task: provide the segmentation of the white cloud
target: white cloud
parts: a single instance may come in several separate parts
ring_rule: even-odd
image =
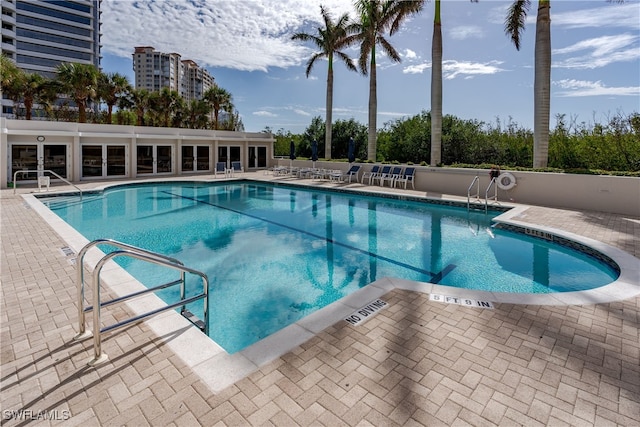
[[[410,65],[406,67],[401,71],[405,74],[421,74],[427,69],[431,67],[431,63],[423,63],[421,64]]]
[[[289,40],[294,31],[314,31],[312,23],[320,21],[320,6],[316,3],[312,8],[307,0],[261,0],[239,1],[217,0],[190,0],[135,1],[103,0],[102,5],[102,35],[103,51],[121,57],[130,58],[135,46],[153,46],[159,51],[180,53],[184,59],[192,59],[202,66],[217,66],[249,71],[260,70],[265,71],[270,67],[286,67],[300,64],[308,58],[310,50],[308,46]],[[351,12],[353,7],[350,3],[339,0],[327,0],[323,2],[335,17],[345,12]]]
[[[293,112],[299,115],[306,116],[311,116],[311,114],[303,110],[299,109],[293,109]]]
[[[472,38],[474,39],[483,38],[484,34],[481,28],[472,24],[471,26],[458,26],[453,28],[449,30],[449,34],[452,39],[459,40],[463,40]]]
[[[603,67],[612,63],[634,61],[640,59],[640,50],[638,47],[638,41],[640,37],[629,34],[619,34],[621,35],[605,36],[584,40],[567,47],[553,50],[552,55],[556,56],[586,51],[586,54],[579,56],[554,62],[553,67],[583,69],[590,69]]]
[[[601,81],[587,81],[571,79],[563,79],[565,80],[554,81],[553,85],[558,86],[561,90],[555,93],[557,96],[564,97],[575,97],[598,96],[640,96],[640,86],[632,87],[607,87],[603,85]]]
[[[380,111],[377,113],[379,116],[388,117],[404,117],[413,115],[414,114],[399,112],[390,112]]]
[[[503,63],[500,61],[490,61],[486,63],[477,63],[465,61],[445,60],[447,61],[443,61],[443,77],[448,80],[450,80],[460,76],[464,76],[464,78],[472,78],[477,75],[483,75],[494,74],[505,71],[505,70],[497,66]],[[403,74],[422,74],[426,69],[431,68],[431,62],[407,66],[403,70]]]
[[[606,4],[600,7],[589,9],[577,10],[569,12],[560,13],[552,15],[552,25],[573,28],[603,27],[612,28],[610,27],[640,29],[640,20],[638,16],[638,7],[637,2],[629,2],[625,4],[616,4],[613,2],[610,4]]]
[[[401,55],[406,59],[417,59],[417,55],[416,52],[410,49],[405,49],[405,51],[404,55]]]
[[[256,111],[252,113],[253,115],[261,117],[278,117],[278,115],[268,111],[260,110],[261,111]]]
[[[498,67],[503,62],[499,61],[490,61],[486,63],[475,63],[464,61],[447,60],[443,62],[443,77],[448,80],[450,80],[462,75],[467,76],[495,74],[506,70]]]

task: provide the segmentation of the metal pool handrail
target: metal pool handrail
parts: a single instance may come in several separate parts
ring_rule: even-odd
[[[493,177],[490,182],[485,192],[485,212],[488,212],[488,195],[491,188],[491,187],[495,185],[495,192],[493,197],[494,201],[494,203],[498,203],[498,194],[497,177]]]
[[[165,311],[181,306],[181,314],[206,333],[208,333],[209,318],[208,311],[208,278],[206,274],[185,266],[179,260],[109,239],[101,239],[88,243],[79,253],[77,259],[79,326],[79,333],[74,339],[81,339],[92,335],[86,331],[86,323],[85,312],[93,311],[94,358],[88,363],[93,366],[104,361],[108,358],[101,350],[101,333],[110,331]],[[100,292],[100,273],[105,264],[110,260],[121,255],[180,271],[180,279],[149,288],[107,301],[101,303]],[[180,285],[180,300],[175,303],[126,319],[109,326],[101,327],[100,318],[101,308],[119,302],[123,301],[178,284]],[[84,307],[84,256],[91,247],[101,243],[123,248],[103,256],[96,265],[93,272],[93,306]],[[203,287],[203,292],[187,299],[185,285],[185,273],[197,275],[202,279]],[[200,325],[192,320],[194,316],[186,309],[186,305],[200,299],[204,300],[203,314],[204,318]]]
[[[43,170],[19,170],[14,173],[13,182],[13,190],[14,188],[13,194],[15,194],[17,187],[17,174],[20,173],[24,174],[27,173],[42,173],[46,172],[50,173],[67,184],[72,186],[77,189],[80,194],[80,200],[82,200],[83,194],[82,190],[77,186],[61,176],[55,172],[51,170]]]
[[[478,199],[479,201],[480,191],[480,187],[479,176],[476,175],[472,181],[468,188],[467,195],[467,209],[470,210],[470,201],[471,197],[475,197],[477,201]],[[476,193],[474,196],[471,196],[471,190],[474,184],[478,185],[477,186]]]

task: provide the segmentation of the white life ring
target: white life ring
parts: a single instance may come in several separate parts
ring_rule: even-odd
[[[510,173],[506,172],[508,173],[504,173],[500,174],[496,181],[497,181],[497,185],[500,189],[505,190],[509,190],[516,186],[516,180],[515,176]]]

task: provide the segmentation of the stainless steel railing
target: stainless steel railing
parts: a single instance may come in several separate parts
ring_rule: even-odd
[[[27,173],[46,173],[44,172],[50,173],[57,178],[61,180],[67,184],[77,189],[80,195],[80,199],[82,200],[83,194],[82,190],[77,186],[55,172],[51,170],[38,169],[36,170],[20,170],[15,172],[13,178],[13,184],[14,194],[16,193],[17,185],[17,175],[20,173],[24,174]]]
[[[79,333],[74,339],[82,339],[92,335],[86,328],[86,312],[93,311],[94,358],[88,363],[92,366],[107,361],[107,356],[102,352],[101,343],[101,334],[142,320],[146,318],[174,308],[181,307],[180,312],[192,323],[197,326],[206,334],[208,330],[209,317],[208,312],[208,277],[203,273],[185,266],[179,260],[127,244],[110,239],[98,239],[84,246],[78,254],[76,264],[77,269]],[[180,278],[166,283],[106,301],[101,301],[101,288],[100,273],[107,262],[117,257],[123,256],[138,259],[150,263],[166,267],[180,272]],[[175,285],[180,285],[180,300],[154,310],[123,320],[111,325],[101,326],[101,308],[170,287]],[[92,276],[93,305],[85,306],[84,258],[89,249],[101,244],[110,245],[120,249],[103,256],[95,265]],[[200,276],[203,286],[202,293],[186,298],[186,273]],[[195,316],[186,309],[186,305],[203,298],[203,321],[194,321]]]
[[[467,207],[469,211],[470,209],[470,202],[472,197],[476,199],[477,200],[479,200],[480,192],[480,185],[479,176],[476,175],[472,181],[468,188],[467,195]],[[476,193],[475,195],[471,195],[472,187],[473,189],[474,184],[476,184]]]

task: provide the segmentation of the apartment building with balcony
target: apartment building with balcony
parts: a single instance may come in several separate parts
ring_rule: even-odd
[[[133,66],[136,89],[145,89],[151,92],[158,91],[165,87],[177,92],[188,102],[192,100],[202,99],[204,92],[215,84],[213,78],[206,69],[200,67],[192,60],[182,60],[179,53],[166,53],[160,52],[149,46],[134,47],[133,60]]]

